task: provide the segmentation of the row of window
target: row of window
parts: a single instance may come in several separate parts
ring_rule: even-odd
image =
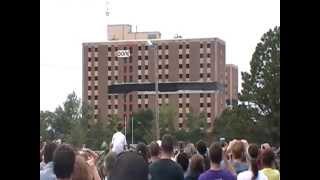
[[[190,98],[190,94],[178,94],[179,99],[180,98],[183,98],[184,95],[186,98]],[[139,94],[138,97],[139,99],[143,98],[147,99],[149,96],[147,94],[143,95]],[[211,97],[211,94],[209,93],[205,94],[201,93],[200,94],[200,98],[202,98],[206,95],[206,97]],[[165,98],[169,98],[169,96],[170,95],[166,94],[163,96],[162,94],[158,94],[159,99],[160,98],[165,97]],[[132,95],[130,95],[128,96],[130,101],[132,101]],[[108,99],[111,100],[112,96],[113,95],[108,95]],[[118,99],[118,95],[114,95],[114,99]],[[97,97],[96,95],[95,98]]]
[[[179,118],[182,118],[183,117],[183,113],[179,113]],[[211,117],[211,113],[207,113],[207,117],[210,118]]]
[[[95,56],[94,61],[97,62],[98,60],[97,56],[96,58]],[[88,62],[91,62],[93,60],[90,58],[88,58]]]

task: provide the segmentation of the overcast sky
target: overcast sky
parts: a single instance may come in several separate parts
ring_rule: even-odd
[[[110,17],[105,16],[107,0],[41,0],[40,13],[40,109],[52,111],[66,99],[67,95],[73,91],[80,97],[82,96],[82,42],[99,42],[107,40],[107,24],[132,24],[134,31],[137,24],[139,31],[160,31],[163,39],[172,38],[176,33],[186,38],[217,37],[223,39],[226,43],[226,63],[230,63],[238,65],[239,71],[239,81],[241,79],[240,75],[240,71],[249,71],[250,67],[249,63],[253,52],[262,35],[271,28],[280,24],[280,0],[160,0],[109,0]]]

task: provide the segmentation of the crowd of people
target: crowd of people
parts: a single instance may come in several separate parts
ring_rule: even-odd
[[[189,143],[185,144],[181,143],[175,143],[174,137],[169,134],[164,135],[161,140],[152,142],[148,145],[139,142],[135,147],[128,147],[125,137],[122,132],[122,125],[119,124],[110,144],[107,154],[103,157],[101,166],[98,162],[102,156],[96,152],[86,148],[77,149],[68,144],[53,142],[48,143],[40,149],[40,180],[219,180],[280,180],[280,148],[275,150],[267,143],[261,145],[260,147],[256,144],[250,144],[245,140],[233,140],[228,143],[223,141],[214,142],[208,146],[205,141],[200,140],[195,144]]]

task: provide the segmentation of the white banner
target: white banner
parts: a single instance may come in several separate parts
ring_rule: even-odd
[[[116,56],[119,57],[130,57],[130,51],[128,50],[119,50],[116,52]]]

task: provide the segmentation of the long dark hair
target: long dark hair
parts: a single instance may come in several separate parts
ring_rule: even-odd
[[[259,153],[259,149],[258,145],[254,144],[251,144],[248,149],[248,153],[250,157],[249,160],[250,158],[251,169],[253,174],[252,179],[253,180],[255,180],[257,178],[258,174],[258,160],[257,160]]]

